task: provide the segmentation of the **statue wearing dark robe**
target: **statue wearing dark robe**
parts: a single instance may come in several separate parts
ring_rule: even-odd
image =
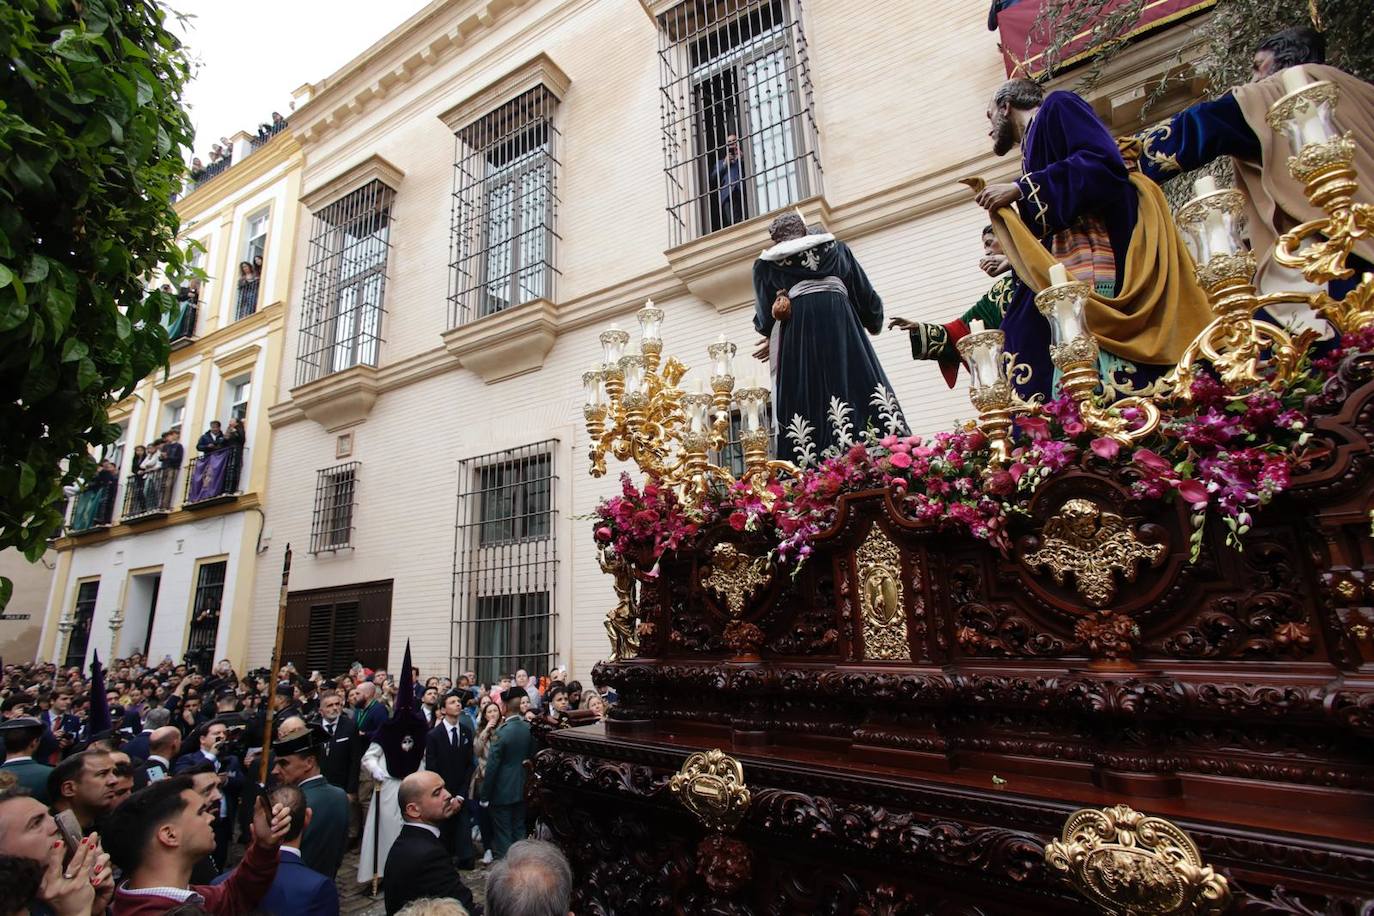
[[[798,415],[810,426],[817,456],[838,442],[828,415],[832,398],[837,398],[853,411],[848,415],[855,440],[870,426],[883,431],[885,423],[872,399],[880,387],[895,402],[891,387],[867,335],[882,331],[883,303],[847,245],[826,233],[807,234],[800,217],[790,214],[776,220],[771,232],[776,243],[754,263],[753,274],[756,302],[755,329],[768,338],[776,423],[780,430],[778,452],[799,462],[803,459],[797,442],[787,439],[787,428]],[[780,291],[791,300],[791,313],[781,321],[773,316],[773,305]]]

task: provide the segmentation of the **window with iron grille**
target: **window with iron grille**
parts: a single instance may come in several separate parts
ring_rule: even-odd
[[[821,173],[808,58],[801,18],[801,0],[689,0],[659,16],[662,119],[670,223],[674,245],[786,207],[821,190]]]
[[[311,552],[316,553],[343,549],[351,546],[358,471],[360,467],[360,462],[350,462],[318,471],[316,492],[312,523]]]
[[[375,180],[316,212],[309,244],[297,362],[297,386],[357,365],[377,365],[379,350],[394,191],[379,180]]]
[[[557,479],[553,457],[558,440],[549,440],[461,461],[456,525],[452,620],[453,670],[474,670],[485,683],[523,667],[532,673],[545,673],[557,663],[555,596],[557,566]]]
[[[540,84],[456,132],[455,176],[452,209],[452,294],[450,302],[450,327],[456,327],[534,299],[554,297],[558,151],[559,134],[553,119],[558,102],[551,91]]]
[[[212,663],[220,619],[227,572],[227,560],[200,564],[197,580],[191,621],[186,652],[187,663],[196,667],[203,672],[209,672]]]
[[[99,585],[99,579],[80,583],[72,616],[72,628],[69,635],[64,663],[66,667],[83,667],[90,635]]]

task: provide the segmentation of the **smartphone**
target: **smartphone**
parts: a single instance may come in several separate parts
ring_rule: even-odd
[[[70,862],[83,836],[83,831],[73,812],[69,810],[64,810],[54,815],[55,822],[66,848],[64,856],[64,867]]]

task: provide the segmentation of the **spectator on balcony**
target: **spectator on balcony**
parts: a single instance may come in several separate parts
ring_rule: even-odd
[[[159,508],[164,509],[170,508],[173,500],[173,491],[178,473],[184,458],[184,447],[179,443],[180,431],[174,428],[164,433],[164,439],[161,449],[161,469],[158,474],[161,484]]]
[[[224,156],[220,143],[216,143],[211,146],[209,157],[209,165],[212,166],[216,165]]]
[[[118,482],[118,470],[112,461],[107,459],[101,461],[93,485],[99,495],[96,511],[95,524],[100,525],[111,525],[115,498]]]
[[[197,181],[201,179],[205,172],[205,167],[202,161],[199,157],[193,157],[190,169],[190,176],[193,181]]]
[[[224,493],[236,493],[239,489],[239,483],[243,457],[243,450],[246,445],[246,435],[245,426],[242,418],[236,417],[231,420],[222,446],[228,453],[225,476]]]
[[[138,498],[133,508],[136,515],[158,506],[161,490],[162,442],[154,441],[146,447],[144,456],[140,464],[142,496]]]
[[[742,154],[737,134],[732,132],[727,135],[724,155],[719,158],[712,170],[712,183],[716,195],[719,215],[717,225],[712,229],[724,229],[747,218]]]
[[[210,422],[209,427],[202,435],[197,442],[196,449],[204,454],[212,452],[223,447],[225,443],[225,436],[222,431],[220,422],[216,420]]]
[[[254,279],[261,280],[263,272],[264,259],[262,254],[255,254],[252,259],[253,273]]]

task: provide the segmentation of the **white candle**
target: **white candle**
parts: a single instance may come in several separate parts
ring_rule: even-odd
[[[1301,66],[1292,66],[1281,71],[1281,83],[1286,95],[1307,85],[1309,81]]]
[[[654,303],[652,299],[648,298],[645,303],[643,307],[646,308],[654,308]]]
[[[1195,197],[1199,197],[1216,192],[1218,188],[1214,175],[1205,175],[1195,181],[1193,188]]]
[[[702,378],[699,377],[695,379],[695,393],[701,394],[705,392],[705,384]]]
[[[1051,286],[1056,286],[1065,284],[1069,282],[1069,278],[1067,268],[1061,263],[1056,262],[1049,268],[1049,281]]]
[[[719,334],[716,343],[726,343],[726,337],[724,333]]]
[[[978,319],[974,319],[969,323],[970,334],[977,334],[983,332],[985,328],[984,326],[984,322]]]

